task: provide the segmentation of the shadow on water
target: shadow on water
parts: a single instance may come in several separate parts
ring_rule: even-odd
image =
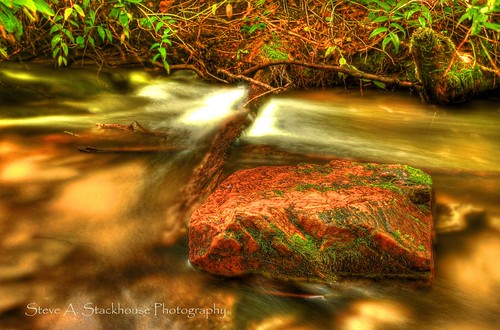
[[[428,329],[492,329],[500,322],[498,292],[500,284],[500,268],[495,260],[500,250],[499,169],[499,104],[486,100],[471,103],[459,109],[448,109],[423,104],[407,95],[365,92],[363,98],[354,92],[332,91],[297,93],[270,99],[250,127],[234,146],[228,162],[228,172],[261,165],[278,165],[311,162],[323,163],[335,158],[380,162],[399,162],[423,168],[433,176],[437,204],[435,257],[437,274],[431,287],[391,281],[354,280],[330,284],[278,282],[256,276],[228,279],[218,278],[193,269],[187,261],[186,227],[166,214],[201,159],[216,129],[244,99],[245,89],[206,85],[185,74],[166,79],[155,79],[131,72],[119,72],[119,76],[128,81],[126,89],[102,88],[102,82],[94,82],[95,73],[73,71],[64,78],[31,68],[29,73],[35,82],[40,73],[53,85],[50,99],[40,98],[26,106],[11,99],[0,106],[0,328],[15,329]],[[170,133],[166,138],[119,131],[96,129],[95,123],[129,124],[135,120],[150,129]],[[150,150],[97,154],[79,153],[76,148],[82,144],[105,148],[136,146]],[[77,92],[89,97],[71,96],[67,78],[75,90],[83,83],[91,86]],[[166,231],[176,238],[168,246],[160,244]],[[170,145],[180,147],[174,151],[160,151]],[[24,84],[13,75],[8,83]],[[73,105],[79,110],[64,112],[67,105]],[[16,67],[11,72],[25,72]]]

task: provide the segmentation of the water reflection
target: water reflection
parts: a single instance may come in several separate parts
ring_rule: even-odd
[[[170,79],[141,78],[129,84],[127,91],[113,89],[96,91],[82,101],[52,87],[55,99],[38,101],[36,109],[30,100],[19,100],[19,106],[13,107],[11,102],[0,103],[0,274],[0,324],[7,329],[425,329],[492,329],[500,322],[498,292],[500,284],[500,267],[495,258],[500,250],[499,169],[499,109],[496,103],[480,102],[473,111],[424,106],[412,97],[366,93],[363,97],[341,91],[310,92],[271,99],[256,121],[235,146],[227,171],[262,165],[321,162],[340,157],[383,162],[402,162],[424,168],[433,175],[438,205],[437,215],[436,278],[432,287],[420,287],[406,283],[357,280],[329,284],[285,283],[251,276],[240,279],[222,279],[196,271],[187,262],[186,227],[166,214],[202,156],[211,136],[244,97],[243,89],[224,89],[199,83],[190,76]],[[167,139],[95,129],[97,122],[128,124],[135,120],[149,128],[169,133]],[[130,146],[159,147],[160,152],[88,154],[76,151],[81,144],[104,148]],[[192,114],[210,112],[213,106],[221,108],[219,116],[198,118]],[[74,89],[82,78],[88,84],[90,75],[74,72],[72,78]],[[144,313],[109,312],[119,304],[122,308],[141,309]],[[165,231],[172,233],[172,246],[160,245]],[[170,144],[183,147],[175,151],[161,149]],[[63,104],[79,110],[65,112]],[[216,101],[222,95],[225,102]]]

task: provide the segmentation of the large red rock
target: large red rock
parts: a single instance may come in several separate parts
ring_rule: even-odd
[[[229,276],[254,273],[282,279],[331,281],[351,276],[404,278],[430,280],[433,273],[433,261],[432,248],[433,226],[431,206],[432,200],[432,182],[430,177],[422,171],[403,165],[383,165],[345,161],[334,161],[325,165],[271,166],[238,171],[228,177],[191,217],[189,231],[189,255],[192,265],[210,273]]]

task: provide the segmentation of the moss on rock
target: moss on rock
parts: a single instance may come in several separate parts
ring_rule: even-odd
[[[367,164],[345,161],[335,161],[325,165],[302,164],[297,166],[265,167],[239,171],[230,176],[207,200],[205,204],[193,214],[190,224],[190,259],[193,265],[212,273],[229,276],[254,272],[281,279],[329,281],[351,276],[408,278],[429,280],[432,276],[432,215],[429,211],[431,206],[432,180],[423,172],[408,166],[396,165]],[[207,236],[207,224],[217,229]]]
[[[460,103],[470,99],[474,95],[480,91],[483,78],[483,73],[475,63],[470,63],[462,60],[461,56],[457,56],[457,49],[451,40],[447,37],[438,33],[431,29],[427,28],[421,28],[414,33],[411,39],[411,51],[417,70],[417,74],[423,84],[426,98],[431,101],[441,103]]]

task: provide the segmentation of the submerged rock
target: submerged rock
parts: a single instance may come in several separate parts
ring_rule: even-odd
[[[191,217],[189,232],[189,257],[193,265],[213,274],[230,276],[253,273],[284,279],[330,281],[351,276],[404,278],[430,280],[433,273],[432,241],[433,227],[431,206],[432,200],[432,182],[429,176],[420,170],[403,165],[383,165],[345,161],[334,161],[322,166],[306,164],[296,166],[262,167],[238,171],[228,177]]]

